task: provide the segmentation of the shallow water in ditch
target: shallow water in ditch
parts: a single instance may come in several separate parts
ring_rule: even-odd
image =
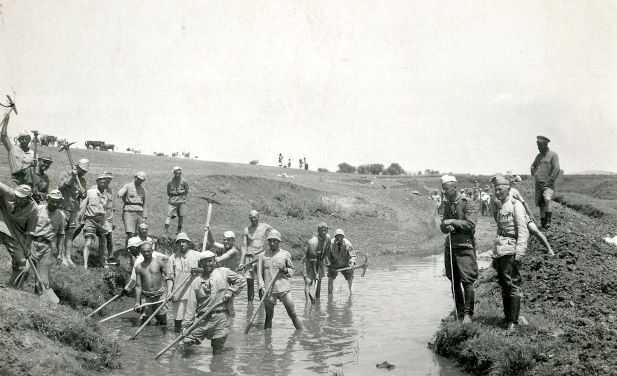
[[[335,280],[333,297],[327,297],[327,278],[322,283],[321,302],[312,307],[304,302],[303,283],[301,277],[293,280],[293,300],[305,326],[304,331],[295,331],[281,303],[276,306],[272,331],[263,331],[263,311],[258,315],[255,326],[247,336],[243,333],[251,308],[245,301],[246,291],[236,301],[236,315],[225,346],[229,348],[223,355],[212,357],[209,341],[188,351],[172,349],[157,361],[153,360],[154,355],[176,336],[171,329],[165,334],[159,327],[149,326],[134,342],[127,339],[135,330],[132,317],[115,320],[107,326],[122,345],[122,369],[113,371],[112,375],[191,375],[199,374],[216,375],[300,375],[327,374],[340,367],[345,375],[464,375],[449,363],[431,352],[426,346],[443,317],[451,310],[452,305],[448,281],[443,275],[443,258],[439,256],[406,259],[399,265],[379,269],[369,269],[363,279],[356,273],[353,289],[353,296],[349,296],[345,280],[340,276]],[[393,370],[377,369],[376,364],[386,360],[396,366]]]

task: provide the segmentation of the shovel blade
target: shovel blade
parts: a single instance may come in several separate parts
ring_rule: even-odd
[[[55,293],[52,288],[46,288],[45,290],[44,288],[42,295],[40,296],[41,300],[42,300],[46,301],[55,305],[59,303],[60,301],[58,297]]]

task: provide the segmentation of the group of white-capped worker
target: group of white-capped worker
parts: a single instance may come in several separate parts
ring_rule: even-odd
[[[478,277],[478,267],[476,253],[475,230],[478,216],[477,201],[481,201],[479,205],[485,205],[485,201],[490,201],[490,211],[497,225],[497,232],[492,253],[493,267],[497,272],[498,282],[501,288],[504,317],[504,326],[510,331],[516,330],[518,325],[522,293],[521,261],[526,255],[530,233],[544,245],[548,254],[552,256],[554,252],[546,237],[535,222],[533,214],[516,185],[523,180],[518,176],[498,175],[491,179],[494,195],[493,199],[480,195],[467,194],[468,190],[458,191],[456,176],[444,175],[441,179],[443,196],[439,201],[443,215],[440,228],[446,234],[444,262],[447,276],[451,283],[457,318],[464,323],[470,323],[473,318],[475,302],[474,284]],[[561,172],[558,155],[548,147],[550,140],[544,136],[538,136],[536,142],[539,152],[533,162],[530,171],[535,183],[535,200],[540,211],[541,227],[546,230],[551,226],[552,220],[551,202],[555,189],[555,183]]]
[[[59,178],[57,187],[51,187],[47,171],[53,162],[51,157],[37,154],[37,138],[21,132],[16,138],[16,146],[9,139],[7,130],[11,110],[2,118],[0,138],[8,153],[9,167],[15,186],[0,182],[0,243],[6,247],[12,259],[12,271],[8,286],[20,288],[32,270],[36,278],[37,293],[50,288],[49,274],[52,265],[57,263],[64,267],[75,267],[72,253],[74,240],[79,233],[83,234],[83,266],[86,270],[91,263],[106,267],[105,281],[122,295],[135,294],[135,311],[141,314],[142,321],[156,320],[159,325],[167,325],[167,303],[170,302],[175,331],[186,332],[185,345],[200,344],[205,338],[210,339],[214,354],[221,351],[229,330],[229,317],[234,315],[233,300],[246,285],[248,302],[252,304],[255,294],[255,279],[260,300],[265,306],[266,315],[264,327],[271,328],[276,300],[282,302],[295,328],[302,329],[302,324],[295,311],[290,280],[295,270],[290,253],[280,247],[282,237],[279,231],[260,221],[259,213],[253,209],[248,214],[249,224],[243,230],[239,250],[236,244],[236,234],[230,230],[224,231],[222,244],[215,241],[207,225],[207,243],[197,250],[183,227],[190,190],[180,167],[173,167],[173,176],[167,184],[168,210],[164,225],[165,238],[170,239],[168,233],[173,219],[177,218],[177,227],[172,249],[163,252],[149,233],[147,208],[146,172],[136,172],[133,181],[123,185],[114,196],[122,202],[122,218],[126,235],[125,248],[114,252],[112,239],[114,210],[113,203],[114,197],[109,186],[113,176],[111,172],[104,172],[95,177],[95,185],[88,187],[86,178],[90,165],[89,159],[81,159]],[[308,241],[303,259],[307,299],[315,300],[319,295],[321,278],[327,269],[329,294],[333,294],[333,282],[339,272],[345,277],[350,294],[357,255],[342,229],[337,229],[332,239],[328,233],[328,225],[319,223],[316,235]],[[208,320],[195,321],[216,297],[221,304],[208,313]],[[130,274],[124,272],[120,258],[128,261]],[[98,243],[98,250],[91,249]]]

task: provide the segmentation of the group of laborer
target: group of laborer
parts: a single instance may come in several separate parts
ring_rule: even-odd
[[[522,294],[520,269],[522,260],[526,253],[530,234],[536,236],[545,246],[550,256],[554,253],[546,237],[539,229],[534,220],[533,214],[520,193],[514,186],[520,179],[509,179],[503,175],[497,175],[491,179],[494,190],[494,198],[491,205],[491,212],[497,224],[497,232],[493,252],[493,266],[497,272],[498,280],[502,293],[502,301],[506,327],[510,330],[514,330],[518,324]],[[477,218],[477,211],[472,198],[458,191],[456,177],[445,174],[441,179],[444,196],[442,205],[443,209],[443,218],[441,222],[441,231],[447,234],[445,245],[445,265],[447,277],[451,280],[452,292],[455,302],[457,317],[465,323],[471,322],[474,312],[474,283],[478,276],[478,265],[476,260],[475,229]],[[546,229],[550,227],[552,220],[551,203],[555,187],[555,182],[561,172],[557,154],[549,149],[548,144],[550,140],[544,136],[538,136],[536,142],[539,152],[531,166],[531,175],[535,180],[535,195],[536,203],[540,210],[542,228]]]
[[[207,240],[201,252],[194,249],[192,241],[182,229],[187,210],[189,186],[182,176],[182,168],[173,167],[173,178],[167,183],[168,209],[164,230],[167,235],[173,218],[178,217],[174,254],[167,255],[156,250],[156,244],[148,234],[145,181],[146,173],[139,171],[132,182],[125,184],[116,194],[122,202],[122,215],[126,236],[126,256],[130,259],[132,270],[129,280],[122,284],[122,296],[135,291],[135,311],[141,313],[144,322],[155,318],[160,325],[167,325],[167,303],[171,302],[176,332],[186,330],[185,344],[195,344],[209,338],[215,353],[220,352],[228,332],[229,317],[233,315],[233,298],[247,285],[248,302],[254,301],[256,279],[259,296],[266,308],[265,328],[271,328],[276,300],[281,301],[296,329],[302,329],[302,324],[295,312],[290,283],[294,270],[290,252],[280,248],[281,236],[280,232],[259,220],[259,213],[253,209],[249,214],[250,224],[243,231],[241,249],[236,248],[234,231],[224,231],[222,244],[215,242],[207,224]],[[10,114],[9,110],[3,118],[0,137],[9,154],[9,165],[16,188],[0,182],[0,244],[4,244],[11,256],[13,270],[9,284],[15,287],[21,286],[31,268],[37,271],[38,289],[49,288],[49,270],[56,257],[64,266],[74,266],[71,253],[73,239],[78,231],[82,231],[86,240],[83,248],[84,268],[88,268],[89,254],[97,237],[100,257],[104,255],[104,266],[112,256],[113,198],[109,185],[114,176],[108,171],[96,176],[96,185],[87,189],[86,175],[89,170],[89,160],[81,159],[60,178],[57,189],[50,190],[49,178],[46,173],[53,160],[47,156],[38,156],[30,147],[32,139],[28,133],[17,136],[17,147],[8,140],[7,129]],[[351,291],[356,256],[353,247],[340,228],[332,239],[328,234],[328,225],[320,222],[316,236],[308,241],[304,260],[306,290],[312,301],[319,297],[320,281],[326,268],[329,276],[328,293],[333,293],[333,281],[341,269]],[[205,312],[208,320],[196,320]],[[119,267],[113,267],[109,272],[118,274]]]
[[[284,168],[291,168],[292,164],[292,159],[290,158],[289,157],[287,163],[284,162],[284,158],[282,153],[279,153],[278,158],[278,166]],[[298,159],[298,168],[308,170],[309,166],[305,157]]]

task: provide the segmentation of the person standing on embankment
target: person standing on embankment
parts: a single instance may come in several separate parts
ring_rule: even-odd
[[[463,323],[471,322],[474,312],[475,295],[474,284],[478,277],[478,269],[475,246],[475,227],[477,219],[477,212],[470,198],[457,192],[456,177],[444,174],[441,179],[444,193],[443,210],[443,217],[440,228],[443,233],[448,234],[445,240],[445,263],[446,275],[453,285],[453,291],[457,315],[457,319],[463,318]]]
[[[527,225],[527,216],[523,204],[510,195],[510,181],[503,176],[498,175],[492,179],[494,187],[496,200],[500,203],[493,205],[492,211],[497,224],[497,235],[495,242],[493,266],[498,275],[498,281],[502,291],[502,297],[506,328],[510,331],[514,330],[518,324],[520,309],[520,303],[522,295],[521,285],[520,264],[527,250],[527,244],[529,236]]]
[[[531,174],[535,179],[535,197],[537,206],[540,208],[541,226],[546,229],[550,227],[552,218],[552,213],[550,205],[555,189],[555,182],[560,173],[560,168],[558,155],[553,151],[549,150],[548,144],[550,141],[546,136],[537,136],[537,145],[539,153],[535,158],[531,166]]]

